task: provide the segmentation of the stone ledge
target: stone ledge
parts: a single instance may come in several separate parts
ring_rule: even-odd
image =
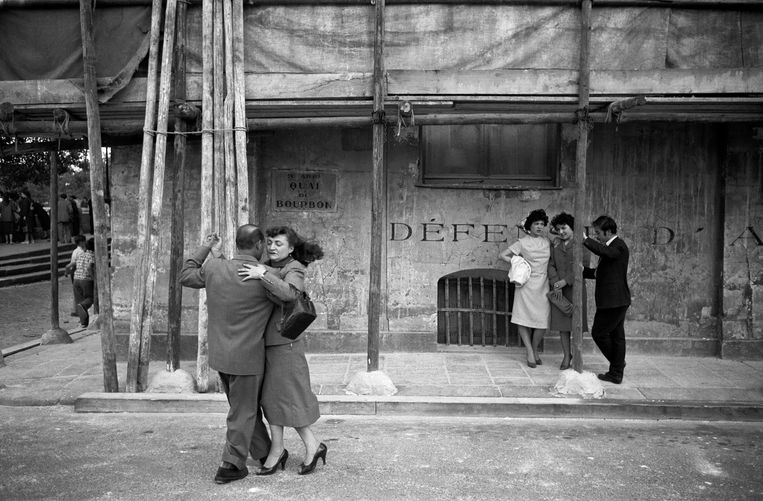
[[[576,398],[502,398],[480,397],[415,397],[395,396],[389,397],[342,395],[319,395],[319,401],[322,415],[374,415],[385,416],[408,415],[466,417],[482,416],[488,417],[523,418],[534,417],[545,418],[638,419],[658,420],[663,419],[725,421],[763,421],[763,404],[750,402],[667,401],[663,400],[622,400],[614,399],[588,400]],[[228,408],[224,394],[158,394],[136,393],[91,393],[81,394],[74,402],[75,412],[226,413]]]

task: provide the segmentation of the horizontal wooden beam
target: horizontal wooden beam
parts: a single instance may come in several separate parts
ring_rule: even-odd
[[[271,99],[336,99],[363,98],[372,96],[372,73],[352,72],[348,73],[247,73],[245,77],[246,96],[264,100]],[[201,81],[200,74],[189,74],[188,83],[188,100],[200,100],[201,92]]]
[[[415,125],[513,124],[572,123],[576,122],[576,114],[571,112],[527,113],[509,113],[493,112],[491,113],[445,113],[415,114]],[[763,122],[763,113],[691,112],[670,111],[655,112],[625,111],[619,120],[623,122],[644,121],[696,122]],[[360,127],[373,125],[370,114],[366,116],[292,117],[288,118],[256,118],[247,120],[248,131],[300,128],[309,127]],[[143,133],[143,120],[101,120],[102,133],[108,138],[103,141],[110,145],[135,143],[136,136]],[[52,135],[45,122],[28,121],[15,123],[18,135],[27,136],[48,136]],[[72,136],[81,136],[87,133],[87,121],[73,121],[68,124]],[[606,122],[606,112],[594,112],[589,115],[594,122]],[[396,117],[388,113],[386,123],[391,126],[396,124]],[[199,132],[189,132],[190,136],[200,136]]]
[[[759,0],[597,0],[592,7],[643,7],[666,8],[710,8],[718,10],[729,9],[759,9],[763,8]],[[445,4],[541,6],[579,6],[579,0],[387,0],[386,5],[422,5]],[[364,5],[372,7],[368,0],[245,0],[246,5],[263,6],[294,6],[303,5],[307,6],[326,5]],[[0,0],[0,9],[8,9],[77,7],[79,0]],[[151,0],[98,0],[99,7],[151,6]],[[188,0],[191,5],[200,5],[202,0]]]
[[[534,96],[545,95],[568,96],[577,94],[577,71],[573,70],[478,70],[456,71],[416,70],[388,70],[388,87],[390,95],[523,95]],[[763,68],[754,68],[709,70],[705,69],[617,70],[591,70],[591,95],[645,95],[750,94],[760,93],[763,88]]]
[[[459,71],[389,70],[388,75],[389,97],[412,95],[435,98],[439,96],[457,97],[460,101],[477,100],[487,97],[511,98],[525,96],[529,99],[568,99],[577,94],[577,70],[473,70]],[[748,95],[759,95],[763,86],[763,68],[723,69],[601,70],[591,71],[591,97],[640,95],[653,96],[722,95],[719,99]],[[261,74],[249,73],[246,77],[246,92],[248,104],[270,100],[335,100],[367,99],[372,96],[371,73],[334,73],[312,74],[274,73]],[[42,80],[38,81],[0,81],[0,96],[15,105],[17,110],[80,107],[85,105],[80,89],[69,80]],[[108,102],[101,105],[102,113],[108,113],[108,109],[139,110],[144,106],[146,84],[144,78],[135,78]],[[195,103],[200,101],[201,81],[199,74],[190,74],[188,80],[188,100]]]

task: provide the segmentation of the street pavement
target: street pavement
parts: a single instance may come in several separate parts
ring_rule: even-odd
[[[476,348],[425,353],[381,353],[379,362],[381,371],[389,377],[398,390],[394,396],[349,395],[346,388],[353,375],[366,371],[366,354],[308,354],[313,389],[318,396],[323,415],[399,415],[523,417],[586,417],[763,421],[763,361],[739,361],[711,358],[629,355],[623,384],[602,383],[603,398],[585,398],[579,395],[562,395],[554,390],[559,377],[560,355],[543,354],[544,364],[532,370],[524,364],[522,351],[503,348]],[[71,405],[81,412],[225,412],[227,405],[223,394],[124,393],[126,363],[117,363],[120,393],[104,393],[101,341],[98,330],[72,330],[73,343],[40,346],[35,342],[3,350],[5,366],[0,368],[0,405],[22,406]],[[597,353],[585,353],[583,370],[595,373],[606,371],[607,362]],[[166,369],[163,362],[150,362],[149,378]],[[194,362],[182,362],[180,368],[194,375],[196,370]]]
[[[326,460],[309,476],[296,475],[305,451],[293,428],[285,430],[285,445],[289,452],[286,468],[270,476],[255,476],[257,463],[249,459],[250,476],[227,485],[217,485],[211,480],[219,463],[225,431],[225,413],[76,413],[70,406],[28,407],[0,407],[0,500],[39,500],[301,500],[360,501],[371,500],[519,500],[523,501],[568,500],[606,501],[629,500],[763,500],[763,481],[760,475],[763,440],[763,423],[711,422],[677,420],[525,419],[471,417],[387,416],[323,416],[312,428],[328,449]]]

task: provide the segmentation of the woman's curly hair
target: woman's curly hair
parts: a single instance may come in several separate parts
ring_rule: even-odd
[[[570,227],[570,229],[574,229],[574,217],[568,213],[562,212],[553,217],[551,220],[551,226],[554,227],[561,225],[566,225]]]
[[[544,226],[548,224],[549,219],[546,213],[543,209],[537,209],[530,212],[524,222],[524,226],[525,230],[529,232],[533,223],[537,221],[542,221],[544,224]]]

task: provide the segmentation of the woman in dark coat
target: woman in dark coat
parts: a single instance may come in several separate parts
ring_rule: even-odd
[[[561,289],[563,296],[572,303],[573,299],[574,272],[575,268],[573,259],[574,231],[574,217],[569,214],[562,212],[551,219],[551,226],[559,237],[552,248],[548,266],[548,272],[549,286],[554,289]],[[550,319],[550,329],[560,332],[560,339],[563,351],[563,359],[559,370],[570,369],[571,357],[570,335],[572,328],[572,317],[565,314],[558,308],[552,304]],[[583,285],[582,316],[582,331],[587,332],[586,297],[585,283],[581,280]],[[584,249],[585,257],[591,254]],[[588,261],[584,256],[584,261]]]
[[[303,240],[292,228],[281,226],[266,230],[269,265],[244,265],[238,271],[243,280],[260,279],[276,305],[270,318],[265,332],[266,362],[261,401],[261,407],[270,427],[272,444],[269,454],[257,475],[269,475],[275,473],[280,465],[283,470],[289,454],[284,446],[283,435],[284,427],[294,427],[305,445],[305,459],[300,466],[299,475],[311,473],[321,458],[325,464],[327,449],[314,435],[311,426],[320,417],[317,399],[311,389],[309,369],[305,355],[303,335],[293,340],[281,336],[280,329],[282,321],[283,304],[295,300],[298,292],[304,290],[304,278],[308,264],[323,257],[323,251],[319,245]]]

